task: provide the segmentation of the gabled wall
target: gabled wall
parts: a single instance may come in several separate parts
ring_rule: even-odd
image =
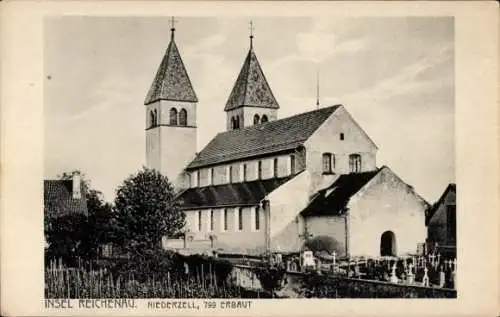
[[[304,240],[301,236],[304,232],[304,221],[300,213],[307,205],[309,201],[308,189],[310,185],[310,175],[306,170],[272,192],[268,197],[270,204],[270,223],[271,249],[285,252],[290,251],[296,251],[301,249]]]
[[[413,191],[411,187],[406,184],[388,168],[384,166],[376,176],[372,179],[356,194],[352,197],[348,205],[349,225],[348,223],[349,250],[351,256],[380,256],[380,249],[381,235],[386,231],[392,231],[395,235],[397,256],[409,253],[416,253],[418,243],[425,243],[426,238],[425,215],[427,203]]]
[[[440,245],[456,245],[456,237],[450,237],[448,234],[448,227],[452,225],[447,218],[447,210],[448,206],[456,206],[456,191],[449,190],[444,198],[437,208],[433,216],[429,221],[428,228],[428,236],[429,240],[432,244],[437,243]],[[455,218],[456,216],[456,207],[455,208]]]
[[[376,157],[377,147],[373,142],[348,113],[343,106],[340,106],[313,134],[305,143],[307,157],[306,161],[307,167],[313,179],[312,185],[316,186],[323,171],[322,156],[325,152],[331,153],[335,155],[335,165],[332,172],[339,174],[345,174],[350,172],[349,167],[349,154],[361,154],[362,171],[376,170]],[[344,139],[340,140],[342,132]]]

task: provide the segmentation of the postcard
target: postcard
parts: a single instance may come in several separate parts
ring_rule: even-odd
[[[498,149],[498,7],[493,2],[383,2],[375,4],[358,2],[32,2],[4,3],[2,37],[2,147],[2,315],[177,315],[181,316],[326,315],[498,315]]]

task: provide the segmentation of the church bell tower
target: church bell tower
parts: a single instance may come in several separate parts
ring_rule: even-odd
[[[253,46],[253,25],[250,21],[250,47],[242,67],[230,94],[224,109],[227,115],[227,130],[233,130],[267,122],[277,119],[279,106],[272,92],[257,58]]]
[[[164,175],[178,188],[187,187],[184,169],[195,156],[197,148],[197,136],[196,111],[198,99],[188,75],[175,41],[175,20],[171,18],[171,36],[170,41],[144,102],[146,110],[146,167],[155,169]]]

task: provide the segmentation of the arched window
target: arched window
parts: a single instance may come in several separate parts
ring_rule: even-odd
[[[198,212],[198,231],[202,231],[202,212],[200,209]]]
[[[152,109],[149,113],[149,126],[150,128],[155,126],[155,115],[153,110]]]
[[[228,171],[228,182],[231,183],[233,182],[233,167],[231,166],[229,166]]]
[[[258,179],[262,179],[262,161],[258,161]]]
[[[215,180],[214,169],[215,168],[210,168],[210,185],[214,185]]]
[[[240,207],[238,210],[238,228],[240,231],[243,230],[243,209]]]
[[[179,115],[179,125],[182,126],[187,126],[187,112],[184,108],[180,110]]]
[[[210,231],[214,231],[214,210],[210,210]]]
[[[330,153],[323,153],[322,159],[323,173],[332,173],[332,159],[333,155]]]
[[[260,206],[257,206],[255,210],[255,229],[256,231],[260,230]]]
[[[222,230],[227,231],[228,229],[228,210],[226,209],[224,209],[223,214],[223,218],[224,218],[223,223],[224,229]]]
[[[295,164],[295,155],[292,154],[290,157],[290,174],[295,174],[295,169],[296,171]]]
[[[349,156],[349,161],[350,171],[354,173],[357,172],[361,172],[361,155],[357,154],[352,154],[350,155]]]
[[[268,122],[268,117],[266,115],[262,115],[261,119],[261,123],[265,123]]]
[[[259,115],[257,114],[255,114],[254,117],[254,125],[259,123],[260,119]]]
[[[154,125],[157,126],[159,124],[158,117],[157,109],[154,109]]]
[[[240,116],[235,116],[231,118],[231,126],[233,130],[238,129],[239,129],[240,122],[239,117]]]
[[[273,177],[276,178],[278,177],[278,160],[276,157],[273,161]]]
[[[175,108],[171,108],[170,111],[169,115],[170,117],[170,125],[176,125],[178,124],[177,115],[177,110]]]

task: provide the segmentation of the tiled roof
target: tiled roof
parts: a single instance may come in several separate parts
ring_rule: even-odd
[[[182,209],[198,209],[220,207],[242,206],[255,205],[259,203],[265,196],[298,174],[287,177],[268,179],[237,183],[191,188],[187,189],[178,196],[176,200],[178,201]]]
[[[145,99],[145,106],[159,100],[185,101],[190,102],[197,102],[198,100],[188,75],[176,44],[172,36],[171,40],[157,72],[153,82]]]
[[[261,107],[277,109],[280,108],[273,94],[262,70],[255,54],[252,48],[250,48],[227,102],[224,110],[227,111],[237,108],[244,105],[249,106]]]
[[[70,214],[81,213],[87,216],[88,212],[87,207],[87,202],[85,198],[85,188],[82,183],[81,188],[82,198],[78,199],[74,199],[72,195],[72,180],[44,180],[44,211],[51,217],[56,217]]]
[[[310,203],[302,212],[303,216],[336,215],[342,214],[351,197],[354,195],[376,175],[380,170],[360,173],[354,173],[341,175],[328,187],[317,192]]]
[[[286,118],[244,128],[220,133],[213,138],[188,166],[187,169],[198,168],[204,166],[275,153],[281,151],[294,149],[305,142],[316,130],[340,105],[336,105],[300,114]]]

